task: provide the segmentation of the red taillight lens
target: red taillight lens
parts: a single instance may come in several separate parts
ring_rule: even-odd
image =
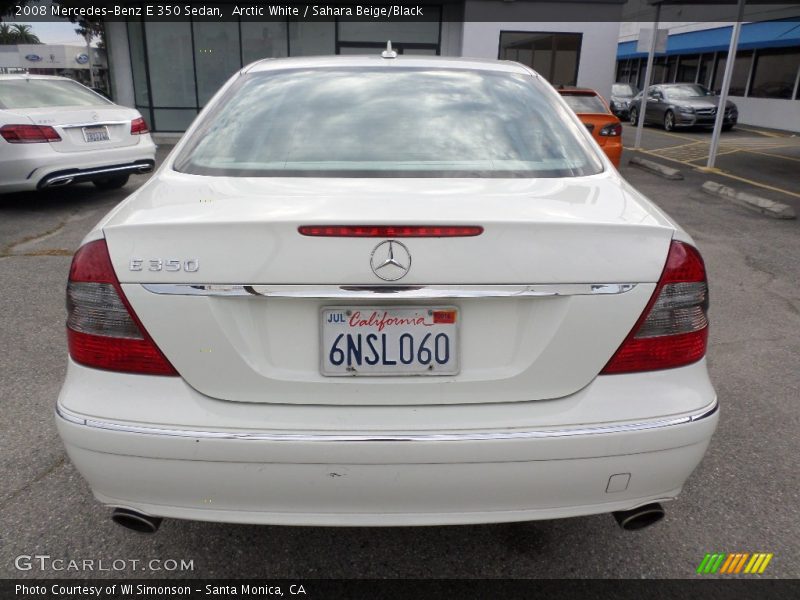
[[[605,126],[600,130],[599,135],[601,136],[614,137],[621,136],[622,132],[622,127],[620,123],[614,123]]]
[[[131,135],[137,135],[149,133],[149,129],[146,123],[142,117],[134,119],[131,123],[131,129],[130,131]]]
[[[437,226],[433,225],[419,226],[372,226],[368,225],[360,226],[332,226],[310,225],[298,227],[298,233],[307,236],[330,237],[407,238],[412,237],[471,237],[480,235],[483,231],[483,226]]]
[[[21,124],[9,124],[0,127],[0,134],[8,143],[31,143],[54,142],[61,141],[61,138],[54,128],[49,126],[44,126]]]
[[[708,296],[705,266],[699,253],[693,246],[673,240],[661,278],[645,310],[629,335],[603,370],[601,374],[615,374],[665,369],[688,365],[705,356],[708,336],[708,322],[707,318]]]
[[[99,369],[156,375],[177,375],[175,369],[163,355],[148,334],[130,306],[119,284],[112,266],[105,240],[98,240],[89,243],[79,249],[72,261],[67,289],[67,333],[70,356],[78,363]]]

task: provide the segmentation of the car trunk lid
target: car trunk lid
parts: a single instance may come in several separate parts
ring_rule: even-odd
[[[572,180],[430,179],[303,179],[207,178],[167,172],[157,186],[147,186],[106,220],[104,229],[115,270],[133,308],[165,355],[189,384],[209,396],[227,400],[282,403],[401,404],[538,400],[562,397],[581,389],[597,375],[641,314],[661,273],[674,228],[664,216],[627,193],[613,173]],[[326,377],[323,372],[324,309],[372,311],[395,307],[456,310],[458,325],[458,372],[437,376]],[[411,256],[410,269],[402,279],[389,283],[378,278],[371,268],[371,253],[388,238],[322,237],[300,235],[298,227],[308,225],[476,225],[485,228],[481,236],[400,239]]]

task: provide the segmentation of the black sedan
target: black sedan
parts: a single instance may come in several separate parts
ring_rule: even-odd
[[[655,123],[663,126],[665,130],[670,131],[677,127],[704,126],[713,126],[716,118],[720,98],[702,85],[685,83],[650,85],[646,106],[645,123]],[[723,124],[723,130],[730,130],[738,121],[738,109],[732,101],[726,102]],[[639,118],[642,94],[640,92],[630,104],[630,122],[635,125]]]
[[[625,119],[629,118],[629,107],[634,98],[639,93],[639,89],[634,84],[619,82],[613,84],[609,105],[613,113],[621,119]]]

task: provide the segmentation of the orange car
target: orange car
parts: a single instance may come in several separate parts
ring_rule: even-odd
[[[563,88],[558,90],[566,102],[576,113],[579,118],[589,130],[615,166],[619,168],[622,150],[622,126],[620,121],[611,111],[604,99],[592,89]]]

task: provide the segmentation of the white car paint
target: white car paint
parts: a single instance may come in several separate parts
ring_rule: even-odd
[[[142,116],[137,110],[117,105],[84,87],[86,92],[97,96],[98,105],[84,106],[65,106],[38,108],[7,108],[0,101],[0,127],[6,125],[33,124],[53,127],[60,136],[60,141],[37,143],[10,143],[0,136],[0,193],[34,190],[42,188],[48,178],[61,173],[73,173],[88,180],[88,174],[95,178],[123,173],[148,172],[154,163],[156,147],[149,133],[130,135],[131,121]],[[67,78],[41,75],[0,75],[0,89],[6,82],[23,80],[46,81],[67,81],[75,85],[81,85]],[[108,129],[109,141],[87,143],[83,136],[83,126],[96,126],[105,125]]]
[[[173,163],[198,126],[196,122],[155,175],[99,223],[83,243],[105,240],[120,287],[139,319],[181,377],[120,373],[91,368],[71,360],[57,406],[57,424],[70,457],[102,503],[156,516],[230,522],[323,525],[422,525],[546,519],[624,510],[675,497],[702,457],[718,422],[717,400],[703,359],[678,368],[612,375],[598,375],[637,322],[654,292],[672,243],[692,240],[666,215],[624,181],[596,146],[603,173],[566,179],[305,178],[207,177],[176,172]],[[372,305],[456,305],[461,315],[461,368],[458,374],[438,377],[329,378],[319,372],[319,317],[322,307]],[[404,239],[415,263],[398,289],[380,288],[369,266],[370,252],[382,239],[303,238],[296,227],[310,223],[360,223],[480,224],[485,230],[480,237]],[[338,65],[367,68],[381,59],[349,57],[264,61],[242,71]],[[515,63],[409,58],[401,64],[536,74]],[[167,261],[196,261],[200,268],[168,271],[160,267]],[[610,484],[613,475],[630,476],[624,490]],[[209,103],[207,115],[237,75]],[[131,260],[141,260],[145,268],[132,271]],[[576,136],[586,134],[574,117]]]

